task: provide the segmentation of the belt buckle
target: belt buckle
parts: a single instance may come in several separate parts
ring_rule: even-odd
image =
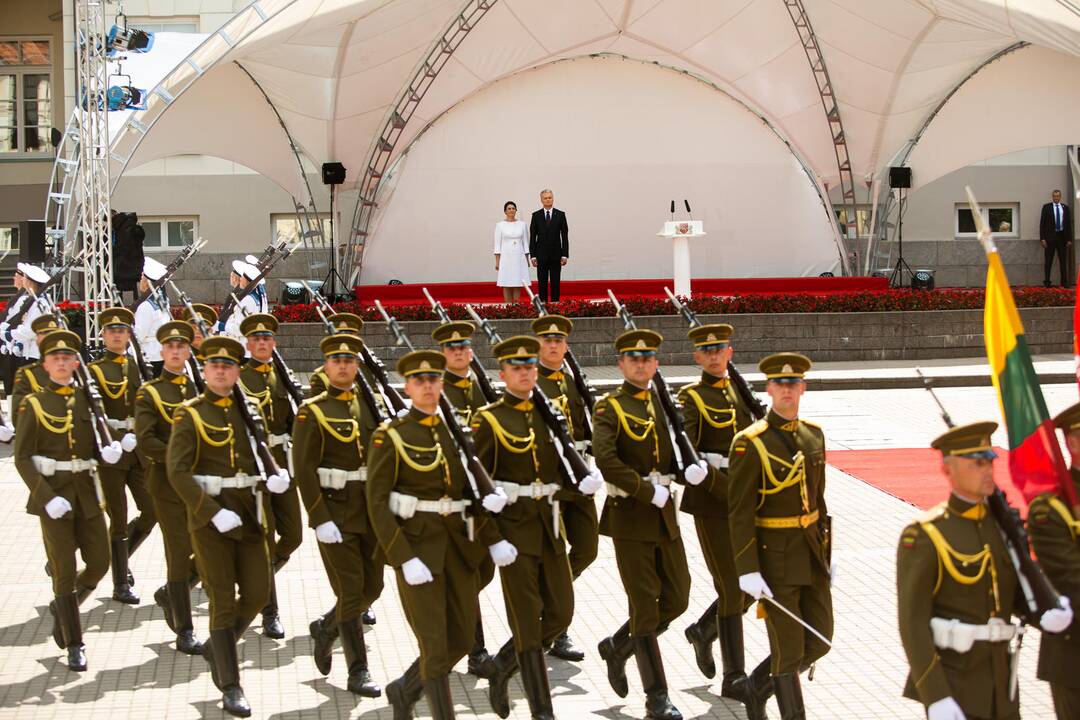
[[[808,527],[810,523],[810,514],[804,514],[799,516],[798,523],[800,528],[804,528]]]
[[[660,484],[661,478],[661,474],[657,471],[654,470],[647,475],[647,477],[651,484],[656,485]]]
[[[544,498],[544,485],[538,482],[535,482],[530,485],[530,491],[531,499],[535,500]]]
[[[439,504],[439,514],[445,517],[453,513],[453,510],[452,506],[453,500],[445,495],[437,501]]]

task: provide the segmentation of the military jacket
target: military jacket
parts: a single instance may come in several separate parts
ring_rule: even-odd
[[[760,571],[770,586],[810,585],[812,564],[816,561],[825,573],[830,571],[827,509],[825,501],[825,439],[821,428],[805,420],[788,421],[770,410],[767,416],[739,432],[733,440],[730,457],[728,495],[729,521],[737,573],[741,575]],[[769,527],[765,525],[786,522],[799,522],[794,527]]]
[[[103,357],[88,365],[89,375],[98,388],[106,415],[110,420],[125,421],[133,417],[134,401],[141,382],[141,377],[136,363],[125,354],[118,354],[108,351]],[[119,469],[127,469],[138,463],[137,454],[125,452],[117,463],[111,467]],[[121,428],[111,427],[112,439],[121,440],[129,430]]]
[[[681,482],[682,478],[677,469],[667,422],[658,398],[652,390],[643,390],[625,381],[620,387],[598,400],[594,412],[593,451],[597,466],[606,482],[627,493],[628,497],[617,497],[609,491],[602,511],[599,528],[601,533],[615,538],[646,541],[673,540],[680,537],[675,507],[677,493],[674,485],[668,486],[672,498],[661,509],[652,504],[655,486],[645,477],[653,472],[675,475],[675,480]]]
[[[28,395],[38,391],[47,386],[50,378],[39,360],[19,367],[16,371],[11,396],[11,410],[12,414],[16,413],[23,398]]]
[[[752,423],[751,414],[732,386],[728,378],[719,378],[703,371],[701,381],[684,387],[678,395],[682,406],[685,430],[692,444],[700,453],[714,453],[727,457],[735,434]],[[728,469],[709,466],[709,476],[698,486],[687,486],[680,507],[683,512],[702,517],[723,517],[727,516]]]
[[[368,520],[365,482],[349,480],[341,490],[320,486],[317,468],[331,468],[355,472],[366,465],[372,434],[378,424],[366,406],[353,391],[341,391],[331,387],[330,391],[305,401],[298,411],[293,433],[292,457],[295,481],[303,498],[310,526],[314,528],[328,521],[333,521],[342,532],[359,534],[368,531]]]
[[[167,449],[178,407],[183,403],[195,397],[196,393],[194,382],[185,374],[176,375],[163,368],[160,376],[142,385],[136,393],[134,412],[138,454],[147,471],[146,479],[149,491],[156,496],[164,491],[173,492],[167,478],[166,465]]]
[[[1031,501],[1028,516],[1028,533],[1040,564],[1054,587],[1069,598],[1074,611],[1080,609],[1080,522],[1073,518],[1067,504],[1052,494],[1042,494]],[[1073,622],[1063,633],[1045,633],[1041,634],[1038,679],[1080,689],[1080,619],[1074,618]],[[1080,495],[1080,470],[1071,468],[1071,477],[1075,487]]]
[[[91,471],[74,472],[58,471],[50,476],[42,475],[34,464],[33,456],[41,456],[60,461],[89,460],[97,457],[88,399],[84,390],[73,385],[62,386],[50,381],[44,388],[27,396],[17,411],[15,423],[16,430],[14,446],[15,467],[31,492],[25,509],[30,515],[45,516],[44,506],[56,496],[64,497],[80,517],[93,518],[102,512]]]
[[[1008,621],[1019,599],[1017,578],[996,522],[984,504],[973,505],[954,495],[903,530],[897,552],[899,634],[911,668],[903,694],[928,705],[951,695],[970,717],[1006,717],[1010,708],[1017,709],[1017,701],[1009,701],[1009,655],[1006,643],[976,642],[966,654],[934,646],[930,618],[954,619],[971,624],[986,624],[992,617]]]
[[[263,481],[257,494],[251,489],[234,488],[224,489],[216,497],[207,494],[195,479],[194,475],[232,477],[240,473],[254,476],[257,472],[256,461],[240,411],[231,397],[220,397],[208,389],[202,394],[181,404],[175,412],[173,430],[168,443],[166,462],[169,482],[187,507],[189,530],[193,531],[206,526],[220,509],[225,508],[237,513],[243,519],[243,525],[225,534],[232,539],[249,541],[255,536],[261,536],[264,530],[263,520],[269,507]],[[257,498],[263,503],[261,512],[258,507]]]
[[[419,557],[435,575],[444,571],[446,552],[455,551],[472,567],[477,568],[488,552],[488,547],[501,539],[500,532],[489,515],[473,501],[474,539],[469,540],[466,521],[459,512],[443,516],[437,513],[418,512],[408,519],[399,518],[388,508],[391,491],[426,500],[452,499],[472,499],[466,475],[450,431],[437,415],[430,416],[413,407],[405,415],[383,424],[373,433],[368,463],[367,498],[369,518],[374,528],[381,551],[388,564],[398,567],[413,557]]]
[[[571,376],[562,370],[552,370],[540,363],[539,368],[538,385],[543,392],[561,411],[567,419],[572,437],[577,442],[585,441],[585,430],[587,419],[585,403],[578,390]]]
[[[458,413],[465,425],[469,424],[475,412],[488,403],[479,385],[472,377],[462,377],[450,371],[444,371],[444,394]]]
[[[252,358],[243,366],[239,380],[242,391],[257,403],[267,423],[267,433],[275,435],[287,434],[291,432],[294,416],[289,395],[283,380],[279,376],[271,361],[262,363]]]
[[[549,430],[532,402],[506,394],[497,401],[481,408],[473,415],[471,424],[479,458],[494,481],[510,482],[518,485],[543,484],[564,485],[560,465],[561,461]],[[520,498],[507,506],[494,517],[503,537],[515,545],[520,553],[535,556],[541,556],[543,543],[550,543],[558,554],[565,554],[565,547],[560,534],[555,532],[553,522],[553,504],[547,499]]]

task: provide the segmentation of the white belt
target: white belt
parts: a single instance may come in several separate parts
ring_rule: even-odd
[[[930,621],[935,646],[942,649],[949,649],[961,653],[967,653],[976,641],[996,643],[1010,641],[1016,636],[1018,631],[1016,626],[999,618],[991,618],[987,624],[968,624],[955,619],[935,618]]]
[[[725,469],[729,467],[729,458],[719,453],[703,452],[699,453],[699,456],[715,469]]]
[[[649,482],[653,485],[669,486],[676,476],[673,474],[660,474],[657,471],[641,477],[645,480]],[[630,494],[610,482],[605,483],[608,494],[615,497],[629,497]]]
[[[319,479],[320,487],[327,489],[340,490],[344,488],[348,482],[362,482],[367,480],[367,467],[362,467],[356,470],[348,471],[342,469],[325,467],[318,467],[316,471]]]
[[[223,489],[243,489],[255,487],[261,478],[257,476],[248,475],[241,473],[234,476],[228,477],[209,475],[193,475],[193,479],[199,484],[208,495],[213,496],[219,495]]]
[[[471,504],[471,500],[455,500],[445,497],[438,500],[422,500],[413,496],[396,492],[391,492],[389,498],[389,509],[396,515],[404,519],[408,519],[414,516],[416,512],[437,513],[444,516],[462,512]]]
[[[524,485],[503,481],[495,480],[494,485],[499,488],[502,488],[506,494],[508,504],[512,504],[521,498],[537,500],[552,497],[562,486],[552,483],[532,483]]]
[[[287,432],[282,434],[269,434],[267,440],[268,444],[271,448],[284,445],[290,440],[290,436]]]
[[[97,461],[93,459],[88,460],[78,459],[63,461],[39,455],[35,455],[31,457],[34,465],[38,472],[47,477],[52,476],[58,471],[69,472],[74,473],[88,471],[92,470],[97,467]]]
[[[115,430],[125,430],[130,431],[134,429],[134,417],[130,417],[125,419],[120,419],[106,418],[106,424],[111,428]]]

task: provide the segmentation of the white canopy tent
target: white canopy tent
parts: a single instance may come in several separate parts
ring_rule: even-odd
[[[365,247],[364,278],[396,277],[401,260],[448,242],[465,252],[444,254],[414,280],[488,278],[490,228],[509,193],[528,211],[540,187],[554,186],[572,221],[572,236],[605,247],[593,260],[625,259],[626,241],[645,252],[670,198],[690,197],[716,231],[700,258],[721,257],[708,271],[725,275],[798,275],[838,268],[830,195],[841,181],[834,136],[807,53],[784,0],[262,0],[254,5],[246,36],[198,50],[200,76],[164,110],[151,108],[154,123],[121,155],[123,168],[181,152],[214,155],[249,165],[307,204],[307,184],[293,148],[310,167],[337,160],[349,169],[345,188],[376,204],[348,240]],[[1068,0],[801,0],[832,83],[859,197],[874,194],[883,169],[906,160],[917,187],[973,160],[1025,146],[1072,143],[1080,133],[1080,115],[1062,109],[1080,72],[1080,12]],[[643,88],[668,107],[645,126],[629,117]],[[625,264],[627,275],[662,276],[666,249],[638,265]],[[474,176],[448,204],[454,168],[469,162]],[[575,269],[581,278],[608,274],[608,266]],[[671,151],[670,163],[647,158],[656,145]],[[577,148],[554,163],[545,148]],[[991,95],[1011,97],[1011,107],[995,107]],[[665,182],[628,183],[651,173]],[[610,125],[611,133],[582,133],[597,126]],[[583,134],[597,139],[590,145],[574,140]],[[756,159],[749,172],[740,152]],[[520,106],[520,116],[501,111]]]

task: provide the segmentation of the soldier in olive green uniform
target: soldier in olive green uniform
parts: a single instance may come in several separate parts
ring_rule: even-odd
[[[99,472],[105,496],[110,528],[113,586],[113,599],[126,604],[138,604],[140,598],[132,592],[129,582],[128,557],[150,533],[156,523],[153,505],[145,486],[143,468],[135,451],[137,441],[134,432],[133,404],[142,380],[137,365],[127,354],[134,317],[129,309],[118,307],[104,310],[99,320],[106,349],[105,355],[88,366],[90,378],[97,385],[114,439],[120,441],[125,454],[117,464],[101,468]],[[128,525],[127,494],[130,489],[140,515]]]
[[[408,718],[422,692],[426,694],[433,717],[439,720],[455,717],[448,674],[469,649],[476,620],[476,598],[479,591],[478,567],[489,554],[500,566],[514,561],[516,549],[501,538],[496,523],[476,504],[453,436],[438,414],[438,402],[442,389],[443,356],[433,351],[414,351],[400,358],[396,371],[405,378],[405,391],[413,403],[408,413],[381,426],[373,435],[368,465],[367,498],[369,516],[385,559],[395,568],[404,611],[420,647],[420,658],[386,688],[395,718]]]
[[[239,377],[245,349],[233,338],[216,336],[203,341],[205,392],[178,407],[165,459],[169,481],[188,509],[188,524],[199,572],[210,601],[210,640],[203,644],[203,655],[210,664],[215,684],[223,693],[223,707],[229,713],[244,718],[252,712],[239,682],[236,642],[268,600],[271,573],[266,537],[266,516],[271,506],[262,489],[280,492],[287,488],[288,475],[261,478],[241,410],[235,405],[231,392]]]
[[[193,329],[194,335],[191,345],[192,351],[200,367],[206,359],[201,351],[202,344],[205,339],[197,323],[192,318],[186,307],[185,307],[182,314],[182,319],[190,323]],[[203,323],[208,327],[212,328],[217,322],[217,313],[215,309],[207,305],[197,303],[192,305],[196,312],[202,319]]]
[[[766,389],[772,401],[768,415],[735,435],[729,458],[728,516],[739,588],[760,602],[759,613],[764,612],[772,655],[754,670],[747,685],[748,708],[756,703],[762,710],[769,694],[775,690],[783,718],[805,718],[799,674],[828,652],[828,646],[793,619],[764,601],[765,596],[785,607],[831,641],[833,631],[829,523],[824,494],[825,476],[825,439],[820,427],[798,417],[799,402],[805,389],[804,373],[810,368],[810,359],[794,353],[779,353],[760,360],[759,368],[767,377]]]
[[[47,385],[49,378],[40,360],[36,360],[25,365],[21,365],[15,372],[10,407],[10,417],[14,417],[23,398],[28,395],[38,391]],[[31,323],[31,328],[34,332],[39,346],[42,339],[51,332],[61,329],[55,316],[51,314],[43,314],[34,319]]]
[[[155,601],[162,609],[167,623],[176,636],[176,648],[181,652],[192,655],[201,653],[201,644],[194,635],[191,611],[190,582],[194,569],[191,540],[188,530],[186,508],[169,481],[166,466],[166,456],[177,407],[196,396],[195,384],[185,373],[194,333],[190,324],[178,320],[166,323],[156,330],[156,338],[161,346],[163,367],[159,376],[139,388],[134,404],[135,431],[138,441],[137,450],[144,465],[147,488],[153,501],[164,544],[167,576],[165,585],[154,592]]]
[[[247,316],[240,324],[240,331],[246,339],[249,358],[242,368],[239,383],[244,393],[257,403],[265,419],[268,443],[279,468],[288,467],[287,450],[295,414],[290,396],[282,378],[278,376],[272,360],[278,323],[274,316],[260,313]],[[268,545],[274,574],[282,568],[301,542],[303,524],[297,487],[293,483],[285,493],[270,495],[272,512],[268,517]],[[275,581],[272,573],[269,602],[262,612],[264,633],[271,638],[280,639],[285,636],[279,615]]]
[[[109,567],[109,544],[103,509],[104,500],[94,474],[98,449],[95,443],[88,399],[84,390],[71,384],[82,342],[70,331],[53,331],[39,342],[43,365],[50,379],[47,385],[24,399],[17,411],[14,451],[15,466],[30,491],[26,512],[39,517],[47,556],[52,570],[52,583],[55,599],[50,607],[55,623],[53,637],[59,646],[67,649],[69,669],[83,672],[87,665],[78,606],[98,584]],[[83,571],[76,576],[76,550],[86,563]],[[112,455],[103,459],[115,462],[120,456],[115,448],[110,448]]]
[[[358,336],[362,333],[364,322],[361,317],[352,313],[339,312],[327,318],[336,330],[335,334],[350,334]],[[326,391],[329,385],[323,366],[319,366],[311,373],[307,397],[312,398]],[[360,371],[370,387],[374,389],[378,387],[376,380],[370,368],[361,361]],[[385,411],[381,395],[376,394],[377,399]]]
[[[567,318],[557,315],[546,315],[533,321],[532,330],[540,339],[539,374],[538,385],[547,397],[557,405],[567,420],[575,445],[583,455],[590,449],[585,430],[589,423],[588,414],[592,412],[580,394],[572,378],[564,369],[564,358],[568,349],[568,339],[574,324]],[[596,558],[598,550],[598,517],[595,498],[581,494],[573,494],[562,502],[562,521],[569,548],[568,554],[572,575],[575,581]],[[550,651],[551,655],[567,661],[582,661],[585,653],[563,631],[553,642]]]
[[[1065,501],[1050,492],[1033,498],[1028,511],[1028,530],[1037,558],[1054,587],[1070,600],[1074,609],[1080,607],[1080,525]],[[1080,646],[1080,622],[1075,621],[1061,634],[1044,634],[1041,639],[1037,678],[1049,682],[1058,720],[1080,717]],[[1062,430],[1071,456],[1070,479],[1080,496],[1080,403],[1070,407],[1054,418],[1055,425]]]
[[[378,697],[382,692],[369,673],[365,644],[360,623],[361,615],[381,593],[383,586],[383,564],[375,560],[377,544],[368,524],[365,490],[367,456],[377,419],[353,390],[362,342],[355,334],[324,337],[320,345],[325,359],[327,390],[303,403],[297,415],[293,437],[292,456],[296,484],[300,489],[311,527],[315,529],[320,554],[336,597],[336,621],[348,667],[348,690],[366,697]]]
[[[663,337],[650,330],[631,330],[620,335],[615,342],[624,383],[598,401],[594,412],[593,447],[597,465],[607,484],[608,493],[600,520],[600,533],[612,537],[620,576],[629,601],[630,619],[616,633],[600,642],[598,651],[607,664],[608,680],[620,698],[629,693],[624,663],[634,653],[646,695],[646,718],[677,719],[682,717],[669,699],[666,678],[657,638],[688,606],[690,577],[671,490],[672,482],[682,482],[671,441],[668,424],[658,398],[651,388],[651,381],[660,366],[656,354]],[[701,483],[707,472],[696,464],[686,469],[686,482]]]
[[[473,356],[471,340],[475,327],[471,322],[456,321],[440,325],[432,333],[432,339],[440,345],[446,364],[443,376],[443,392],[458,414],[463,425],[468,425],[474,413],[487,402],[478,382],[471,377],[470,366]],[[478,596],[476,610],[475,640],[468,657],[468,673],[491,680],[494,667],[491,661],[491,655],[487,652]],[[480,568],[480,589],[485,588],[494,578],[495,568],[493,563],[485,557]]]

